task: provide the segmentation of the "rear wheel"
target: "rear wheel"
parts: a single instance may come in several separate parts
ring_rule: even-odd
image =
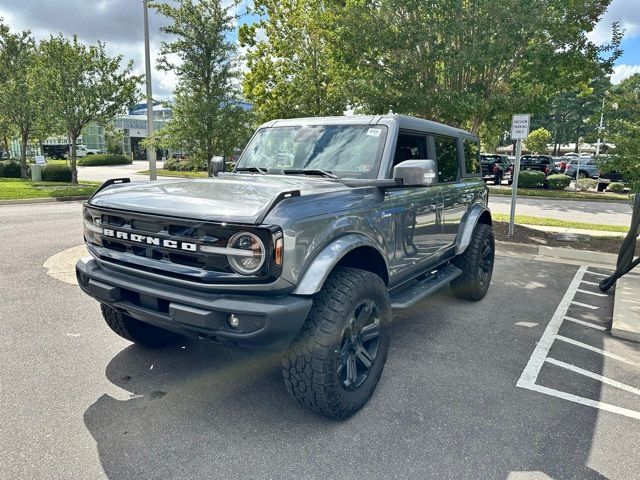
[[[370,272],[351,268],[338,268],[329,276],[320,292],[315,296],[312,308],[299,334],[283,357],[282,368],[285,385],[290,395],[303,405],[325,416],[341,419],[350,417],[363,407],[372,395],[381,376],[386,360],[390,339],[391,307],[387,288],[380,277]]]
[[[103,316],[108,326],[117,334],[123,338],[132,342],[148,347],[155,348],[170,344],[180,338],[178,334],[162,329],[140,321],[105,304],[101,304],[101,308]]]
[[[495,175],[494,180],[494,185],[501,185],[501,182],[502,178],[500,174],[499,173]]]
[[[583,179],[587,178],[587,174],[584,172],[581,171],[577,173],[577,178],[579,179]]]
[[[478,224],[475,229],[472,235],[471,241],[465,252],[454,259],[454,264],[464,272],[450,283],[454,295],[466,299],[475,301],[480,300],[485,296],[491,281],[494,263],[495,251],[495,243],[493,231],[491,225],[482,224]]]

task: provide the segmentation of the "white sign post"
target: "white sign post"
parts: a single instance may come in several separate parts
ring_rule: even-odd
[[[511,135],[511,139],[516,141],[515,162],[513,171],[512,186],[512,197],[508,235],[511,236],[514,234],[514,225],[516,205],[517,194],[519,173],[522,148],[522,140],[528,138],[530,123],[530,114],[514,114],[512,118]]]

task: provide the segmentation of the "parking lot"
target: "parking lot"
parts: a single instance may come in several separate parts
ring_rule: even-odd
[[[350,421],[336,422],[312,414],[293,403],[282,386],[278,356],[235,351],[209,343],[188,341],[157,350],[145,350],[116,337],[101,320],[98,304],[73,286],[47,276],[43,264],[48,257],[81,243],[80,203],[3,206],[0,210],[0,242],[4,256],[0,265],[1,324],[0,345],[0,409],[2,413],[0,479],[187,478],[351,478],[622,479],[635,478],[640,467],[640,349],[637,344],[613,338],[606,331],[612,317],[613,294],[602,295],[595,284],[608,272],[602,269],[528,260],[514,256],[498,255],[492,286],[482,303],[458,301],[445,290],[406,311],[397,312],[387,366],[372,401]]]

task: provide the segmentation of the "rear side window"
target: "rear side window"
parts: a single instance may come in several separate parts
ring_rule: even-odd
[[[466,139],[463,142],[464,146],[465,166],[467,175],[472,174],[478,174],[480,170],[479,152],[480,150],[478,142]],[[494,160],[498,161],[501,159],[497,158]]]
[[[458,173],[458,156],[457,139],[452,137],[438,136],[434,136],[438,173],[438,181],[441,183],[457,181]]]

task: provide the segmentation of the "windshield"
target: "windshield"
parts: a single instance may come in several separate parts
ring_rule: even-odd
[[[340,178],[371,178],[376,177],[387,133],[387,127],[380,125],[324,125],[320,126],[304,126],[263,128],[257,132],[238,161],[237,169],[256,168],[263,170],[319,170],[332,173]]]

